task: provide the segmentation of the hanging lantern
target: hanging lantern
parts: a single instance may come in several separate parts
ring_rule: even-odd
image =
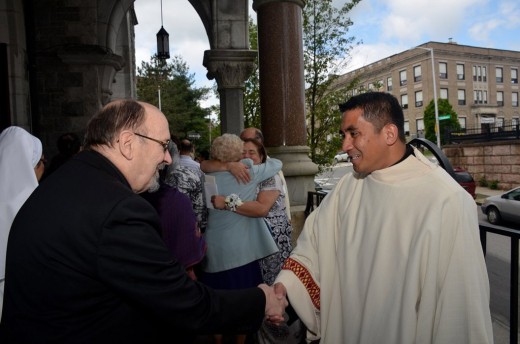
[[[158,32],[156,36],[157,38],[157,55],[158,59],[162,59],[163,60],[168,59],[170,58],[169,49],[169,35],[162,25],[161,28]]]
[[[163,27],[163,15],[162,0],[160,1],[161,7],[161,28],[156,35],[157,39],[157,58],[161,60],[165,60],[170,58],[169,49],[169,35],[165,29]]]

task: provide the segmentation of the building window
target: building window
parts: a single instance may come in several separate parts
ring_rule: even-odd
[[[474,104],[483,104],[483,95],[481,90],[474,90]]]
[[[516,125],[520,125],[520,118],[518,117],[513,117],[512,119],[512,123],[511,121],[513,127],[518,126]]]
[[[377,83],[377,89],[378,91],[383,89],[384,88],[384,84],[383,80],[378,80]]]
[[[503,129],[504,127],[504,118],[502,117],[498,117],[497,116],[495,125],[498,129],[499,128]]]
[[[415,92],[415,106],[418,107],[422,107],[423,105],[423,93],[422,91],[419,91]]]
[[[474,91],[474,104],[486,104],[488,103],[487,99],[487,91],[475,90]]]
[[[373,83],[369,83],[368,86],[368,90],[370,91],[374,91],[374,87],[375,88]]]
[[[473,81],[486,82],[487,82],[487,70],[485,66],[473,66]]]
[[[440,62],[439,65],[439,75],[440,79],[446,79],[448,78],[447,69],[447,63],[443,62]]]
[[[407,85],[407,75],[406,70],[402,70],[404,71],[400,71],[400,86],[404,86]]]
[[[457,73],[457,80],[465,80],[464,65],[465,64],[458,64],[456,65]]]
[[[458,92],[458,105],[466,105],[466,99],[465,90],[463,89],[459,89]]]
[[[392,91],[392,77],[388,77],[387,80],[387,91],[390,92]]]
[[[516,68],[511,68],[511,83],[514,84],[518,84],[518,69]]]
[[[417,137],[423,138],[424,136],[424,123],[423,119],[417,119],[416,122],[417,133]]]
[[[513,92],[512,95],[512,107],[516,107],[520,106],[518,104],[518,92]]]
[[[422,76],[421,67],[419,64],[419,66],[415,66],[413,69],[414,73],[414,82],[418,82],[422,80]]]
[[[440,91],[440,98],[443,99],[448,99],[448,89],[446,88],[441,88]]]
[[[500,106],[504,106],[504,102],[503,93],[502,91],[497,91],[497,105]]]
[[[401,105],[403,109],[407,109],[408,107],[408,96],[407,94],[403,94],[402,96],[401,94]]]
[[[405,136],[409,136],[410,135],[409,122],[410,121],[405,121],[404,124],[404,128]]]
[[[501,67],[496,67],[496,82],[499,83],[503,83],[503,68]]]
[[[465,129],[466,127],[466,118],[464,117],[458,117],[458,119],[461,129]]]

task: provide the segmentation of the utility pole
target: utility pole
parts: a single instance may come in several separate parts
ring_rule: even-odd
[[[433,48],[419,47],[419,46],[415,48],[417,48],[425,50],[430,51],[431,63],[432,74],[433,84],[434,101],[435,115],[435,129],[437,144],[438,147],[441,148],[440,133],[439,119],[438,106],[437,96],[436,77],[435,68],[434,57],[434,53]]]

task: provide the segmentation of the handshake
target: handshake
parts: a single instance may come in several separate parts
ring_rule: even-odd
[[[274,287],[263,284],[257,286],[264,291],[266,298],[265,314],[266,320],[277,325],[281,324],[284,320],[285,308],[289,305],[286,296],[286,290],[283,284],[279,283],[275,283]]]

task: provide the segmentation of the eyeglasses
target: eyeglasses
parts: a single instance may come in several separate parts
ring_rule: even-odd
[[[133,132],[135,133],[133,134],[143,138],[156,142],[162,146],[165,153],[168,149],[170,144],[170,140],[164,141],[158,140],[138,133]]]

